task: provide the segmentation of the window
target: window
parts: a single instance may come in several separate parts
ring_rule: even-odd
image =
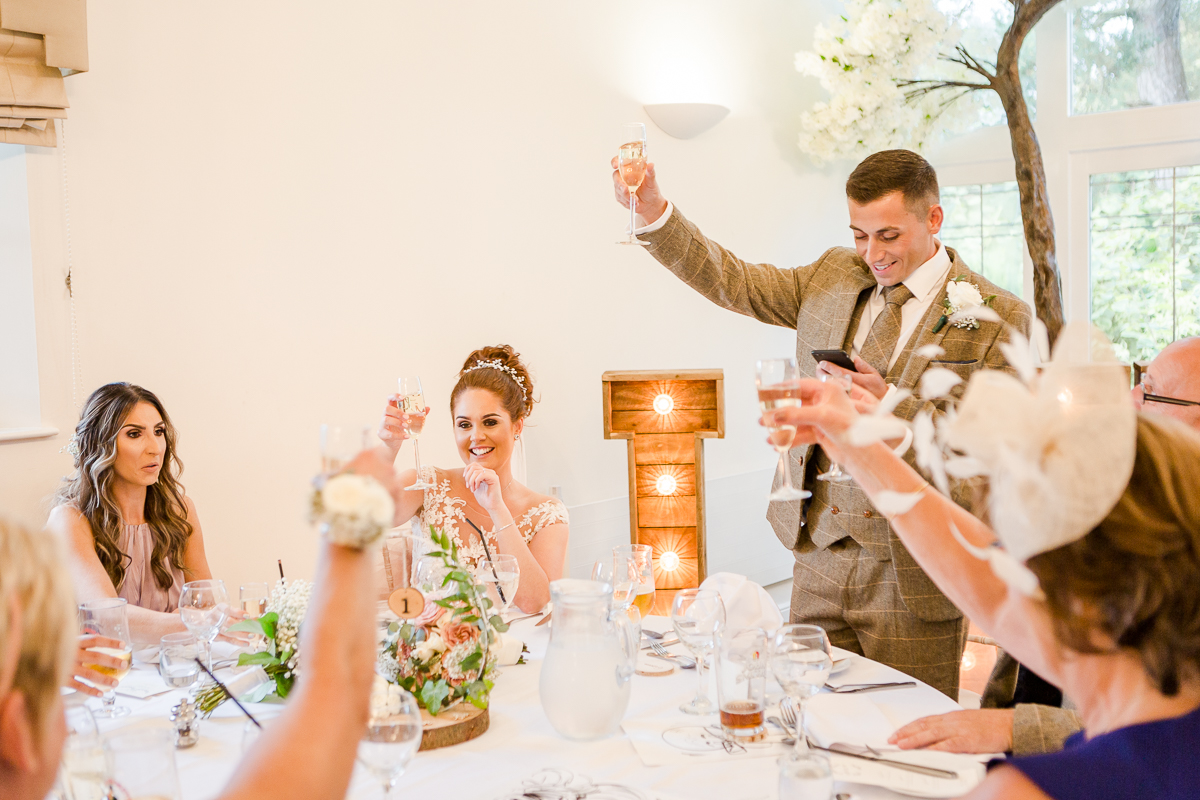
[[[1091,320],[1112,339],[1122,360],[1149,360],[1174,339],[1200,334],[1200,167],[1174,168],[1091,175],[1090,180],[1090,258]]]
[[[1071,64],[1072,114],[1081,114],[1183,102],[1200,98],[1200,0],[1101,0],[1097,2],[1077,2],[1071,14]]]
[[[941,203],[945,211],[945,220],[940,236],[944,244],[955,249],[969,267],[994,283],[1020,297],[1022,293],[1024,267],[1023,258],[1023,232],[1017,183],[1010,182],[941,187]]]
[[[994,61],[1003,36],[1011,24],[1013,17],[1013,7],[1010,0],[935,0],[936,8],[957,24],[962,34],[960,42],[972,55],[989,64]],[[1037,104],[1036,89],[1036,28],[1023,42],[1019,60],[1021,81],[1031,119],[1036,119]],[[980,91],[972,93],[972,100],[979,109],[979,124],[986,126],[1003,125],[1006,118],[998,96],[993,91]],[[969,79],[980,80],[972,72]]]
[[[0,144],[0,442],[16,437],[14,432],[26,431],[40,425],[40,414],[33,290],[33,275],[25,149],[22,145]]]

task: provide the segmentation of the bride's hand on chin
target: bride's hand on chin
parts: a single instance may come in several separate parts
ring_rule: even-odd
[[[470,463],[464,468],[463,478],[467,488],[471,491],[482,508],[490,513],[494,513],[504,508],[501,485],[497,474],[492,470],[475,463]]]

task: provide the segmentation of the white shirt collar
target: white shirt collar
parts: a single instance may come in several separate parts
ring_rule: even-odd
[[[930,295],[942,288],[945,283],[946,276],[951,266],[950,258],[946,249],[936,238],[937,248],[934,255],[920,266],[902,282],[912,292],[914,300],[921,301],[928,299]],[[882,292],[883,286],[877,286],[876,291],[877,295]]]

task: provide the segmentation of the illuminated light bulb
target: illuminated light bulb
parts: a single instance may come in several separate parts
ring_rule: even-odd
[[[968,650],[964,654],[962,661],[962,669],[965,671],[970,671],[978,664],[974,653]]]
[[[677,488],[677,482],[675,477],[668,473],[659,476],[656,481],[655,488],[659,495],[665,496],[674,494]]]
[[[680,558],[678,554],[673,551],[665,551],[659,557],[659,565],[662,570],[668,572],[672,572],[679,568],[680,564]]]
[[[1073,400],[1073,393],[1068,389],[1064,389],[1058,393],[1057,398],[1062,404],[1070,404]]]
[[[654,398],[653,405],[654,411],[661,415],[666,415],[672,412],[674,408],[674,402],[673,397],[669,394],[664,393],[658,395]]]

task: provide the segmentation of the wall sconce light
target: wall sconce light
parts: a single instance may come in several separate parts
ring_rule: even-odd
[[[677,139],[690,139],[712,128],[729,114],[729,109],[720,105],[704,103],[671,103],[663,104],[645,105],[644,109],[653,122],[664,132]]]
[[[673,474],[665,473],[657,478],[655,485],[656,490],[659,495],[666,496],[674,494],[677,488],[677,481]]]
[[[656,396],[653,401],[653,410],[659,414],[664,416],[672,412],[674,408],[674,398],[669,394],[663,393]]]
[[[673,572],[679,568],[680,564],[680,558],[678,554],[673,551],[669,550],[662,553],[659,557],[659,565],[662,570],[668,572]]]

